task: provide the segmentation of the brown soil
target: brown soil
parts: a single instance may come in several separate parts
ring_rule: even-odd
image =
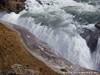
[[[40,72],[40,75],[61,75],[57,73],[52,70],[48,67],[42,62],[30,54],[26,49],[21,42],[21,41],[17,33],[11,30],[5,26],[1,23],[0,24],[0,72],[2,72],[7,71],[11,69],[11,65],[18,64],[20,64],[28,67],[28,68],[36,70]]]

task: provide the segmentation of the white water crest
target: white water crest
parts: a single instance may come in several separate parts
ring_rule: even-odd
[[[53,29],[46,26],[41,26],[39,23],[38,25],[33,23],[32,18],[27,19],[22,21],[22,19],[20,25],[22,25],[24,28],[24,26],[28,29],[35,35],[40,39],[43,41],[47,42],[48,43],[53,47],[55,48],[53,49],[57,50],[56,52],[58,53],[59,51],[59,53],[70,61],[74,63],[74,64],[78,64],[83,67],[90,68],[92,69],[93,67],[91,61],[90,51],[86,44],[86,41],[77,33],[73,30],[74,26],[72,25],[70,25],[70,26],[66,28],[64,27],[65,28],[62,27],[57,29]],[[64,28],[66,29],[66,31],[64,31]]]
[[[12,12],[9,14],[4,15],[1,19],[2,20],[12,23],[17,24],[18,19],[20,15],[21,14],[17,14],[13,12]]]
[[[89,69],[95,69],[92,60],[91,53],[87,45],[85,40],[79,35],[78,30],[82,30],[80,29],[84,27],[90,28],[93,24],[92,22],[99,19],[98,17],[92,21],[90,20],[91,16],[91,12],[93,15],[92,17],[94,18],[95,14],[97,16],[97,15],[100,16],[99,13],[99,7],[98,6],[94,6],[87,3],[83,3],[77,2],[73,0],[38,0],[27,0],[25,3],[26,10],[21,11],[19,14],[12,13],[4,15],[4,16],[2,19],[2,20],[13,23],[20,25],[26,28],[37,37],[41,40],[46,42],[52,46],[56,51],[57,54],[58,52],[64,57],[73,63]],[[43,4],[41,4],[37,1],[39,1]],[[97,12],[98,12],[97,14],[94,13]],[[90,14],[90,15],[88,14],[89,12]],[[83,16],[86,15],[85,17]],[[87,23],[87,27],[86,25]],[[88,16],[90,17],[87,17]]]

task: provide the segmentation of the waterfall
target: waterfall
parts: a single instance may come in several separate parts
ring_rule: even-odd
[[[93,69],[98,70],[95,68],[97,68],[100,62],[99,59],[99,52],[98,52],[100,48],[99,47],[99,43],[98,41],[98,46],[96,52],[95,52],[91,54],[89,47],[87,45],[86,41],[79,35],[78,31],[81,31],[83,27],[89,28],[94,25],[95,22],[99,21],[100,17],[99,5],[95,3],[96,4],[94,5],[88,2],[84,2],[75,0],[38,0],[26,0],[25,5],[25,7],[26,9],[22,11],[18,14],[16,14],[13,12],[9,14],[4,15],[2,18],[2,20],[13,23],[17,24],[26,28],[38,38],[43,41],[47,42],[49,44],[56,50],[56,54],[59,52],[61,55],[73,63],[89,69]],[[95,59],[97,61],[99,61],[94,63]],[[93,3],[94,3],[92,0],[89,0]],[[94,58],[95,56],[96,58],[96,59]],[[96,53],[96,57],[95,55]],[[97,67],[96,65],[97,63]]]
[[[68,59],[75,64],[78,64],[83,67],[90,68],[92,69],[91,57],[89,48],[87,47],[86,42],[80,35],[76,33],[73,34],[69,31],[73,29],[68,30],[68,32],[64,32],[59,30],[61,29],[57,29],[57,31],[52,29],[53,28],[46,27],[48,26],[43,26],[32,23],[33,22],[35,21],[32,21],[32,18],[29,18],[27,21],[27,19],[22,21],[21,19],[20,23],[21,21],[20,26],[21,24],[24,28],[24,26],[28,29],[29,29],[31,33],[32,33],[39,38],[39,39],[48,43],[53,47],[55,48],[53,49],[57,50],[56,53],[58,53],[58,52],[63,56]],[[68,28],[73,28],[73,26],[72,26]],[[63,30],[63,27],[62,28]]]

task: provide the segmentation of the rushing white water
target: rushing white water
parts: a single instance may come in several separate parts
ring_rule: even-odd
[[[46,42],[48,43],[55,48],[57,54],[59,52],[60,54],[70,61],[75,64],[77,64],[83,67],[85,67],[91,69],[96,69],[93,67],[95,67],[92,62],[92,59],[90,51],[87,45],[85,40],[78,34],[78,30],[82,31],[81,30],[81,28],[85,27],[90,28],[92,24],[92,29],[93,27],[93,21],[98,21],[99,17],[94,18],[96,19],[92,19],[90,18],[96,16],[100,16],[99,13],[99,7],[86,3],[77,2],[73,0],[39,0],[43,4],[41,4],[36,0],[28,0],[25,2],[26,6],[26,10],[24,10],[18,14],[16,14],[13,12],[9,14],[4,15],[2,19],[2,20],[17,24],[22,26],[26,28],[35,35],[41,40]],[[100,49],[99,47],[99,43],[98,46],[99,50]],[[98,12],[97,14],[94,12]],[[87,24],[88,26],[84,25]],[[88,14],[89,12],[90,14],[90,15]],[[98,59],[100,58],[95,58]],[[92,16],[91,15],[92,13]],[[90,17],[87,17],[88,16]]]
[[[21,14],[15,14],[13,11],[12,13],[4,15],[2,18],[2,20],[13,23],[17,24],[18,19],[20,15]]]

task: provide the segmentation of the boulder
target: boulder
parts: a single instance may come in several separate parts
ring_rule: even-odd
[[[99,29],[100,29],[100,23],[99,21],[96,25],[95,23],[95,27]]]
[[[89,35],[91,36],[90,37],[88,42],[87,43],[88,47],[90,48],[91,52],[94,52],[96,50],[98,42],[98,35],[94,33],[93,33]]]
[[[0,0],[0,10],[6,11],[9,12],[14,12],[18,13],[22,10],[24,9],[24,1],[26,0]]]
[[[36,0],[39,4],[43,5],[41,1],[40,0]]]
[[[0,4],[3,5],[5,4],[5,0],[0,0]]]
[[[82,37],[83,38],[86,40],[87,44],[91,51],[92,52],[94,52],[96,50],[98,42],[99,35],[100,34],[95,31],[93,31],[89,29],[84,28],[84,30],[83,28],[84,33],[80,33],[80,34]]]

